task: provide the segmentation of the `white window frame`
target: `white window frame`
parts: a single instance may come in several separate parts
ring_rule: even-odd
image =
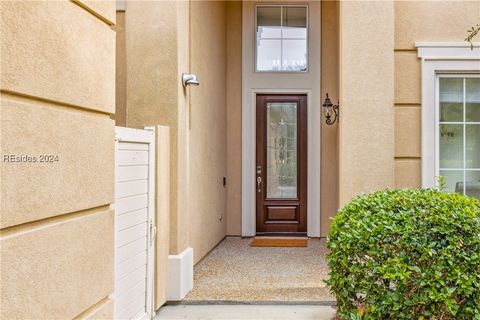
[[[418,50],[418,56],[421,60],[422,123],[422,187],[426,188],[437,187],[437,178],[439,174],[439,147],[438,128],[439,118],[438,105],[439,107],[438,79],[440,75],[454,75],[463,76],[475,74],[480,74],[480,43],[473,43],[473,51],[467,42],[417,42],[416,46]]]
[[[309,9],[308,4],[269,4],[257,3],[255,6],[255,17],[254,15],[255,23],[255,33],[254,42],[255,40],[254,49],[254,72],[257,73],[308,73],[310,64],[309,53],[309,18]],[[295,71],[287,70],[257,70],[257,53],[258,49],[257,44],[257,32],[258,26],[257,22],[258,14],[257,12],[259,7],[281,7],[281,24],[283,29],[283,8],[290,7],[304,7],[306,10],[306,46],[307,54],[306,59],[307,65],[306,70]],[[283,38],[283,34],[281,38],[275,38],[275,40],[281,40],[281,44],[283,44],[283,40],[303,40],[303,38]],[[281,48],[282,56],[283,61],[283,46]]]

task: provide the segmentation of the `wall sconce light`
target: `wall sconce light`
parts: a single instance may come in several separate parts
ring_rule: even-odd
[[[324,114],[326,118],[326,123],[327,125],[331,125],[335,123],[339,116],[339,104],[333,105],[327,93],[323,104],[324,110]],[[333,121],[332,118],[332,113],[334,116]]]
[[[184,87],[189,86],[197,86],[200,84],[195,74],[191,74],[183,73],[182,76],[182,83]]]

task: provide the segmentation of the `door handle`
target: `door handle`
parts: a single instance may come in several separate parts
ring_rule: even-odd
[[[261,187],[262,179],[259,175],[259,177],[257,177],[257,187],[259,194],[261,191]]]
[[[154,242],[155,238],[157,234],[157,227],[153,225],[153,222],[150,222],[150,246],[152,246]]]

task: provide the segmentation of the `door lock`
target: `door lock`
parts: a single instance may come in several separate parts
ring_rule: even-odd
[[[257,177],[257,187],[259,194],[261,191],[261,187],[262,179],[259,175],[259,177]]]

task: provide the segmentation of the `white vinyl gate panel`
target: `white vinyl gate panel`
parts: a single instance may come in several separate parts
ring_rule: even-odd
[[[115,218],[115,319],[150,319],[153,314],[152,304],[153,274],[153,246],[152,233],[154,229],[153,213],[154,207],[154,133],[150,131],[116,127],[116,187]]]

